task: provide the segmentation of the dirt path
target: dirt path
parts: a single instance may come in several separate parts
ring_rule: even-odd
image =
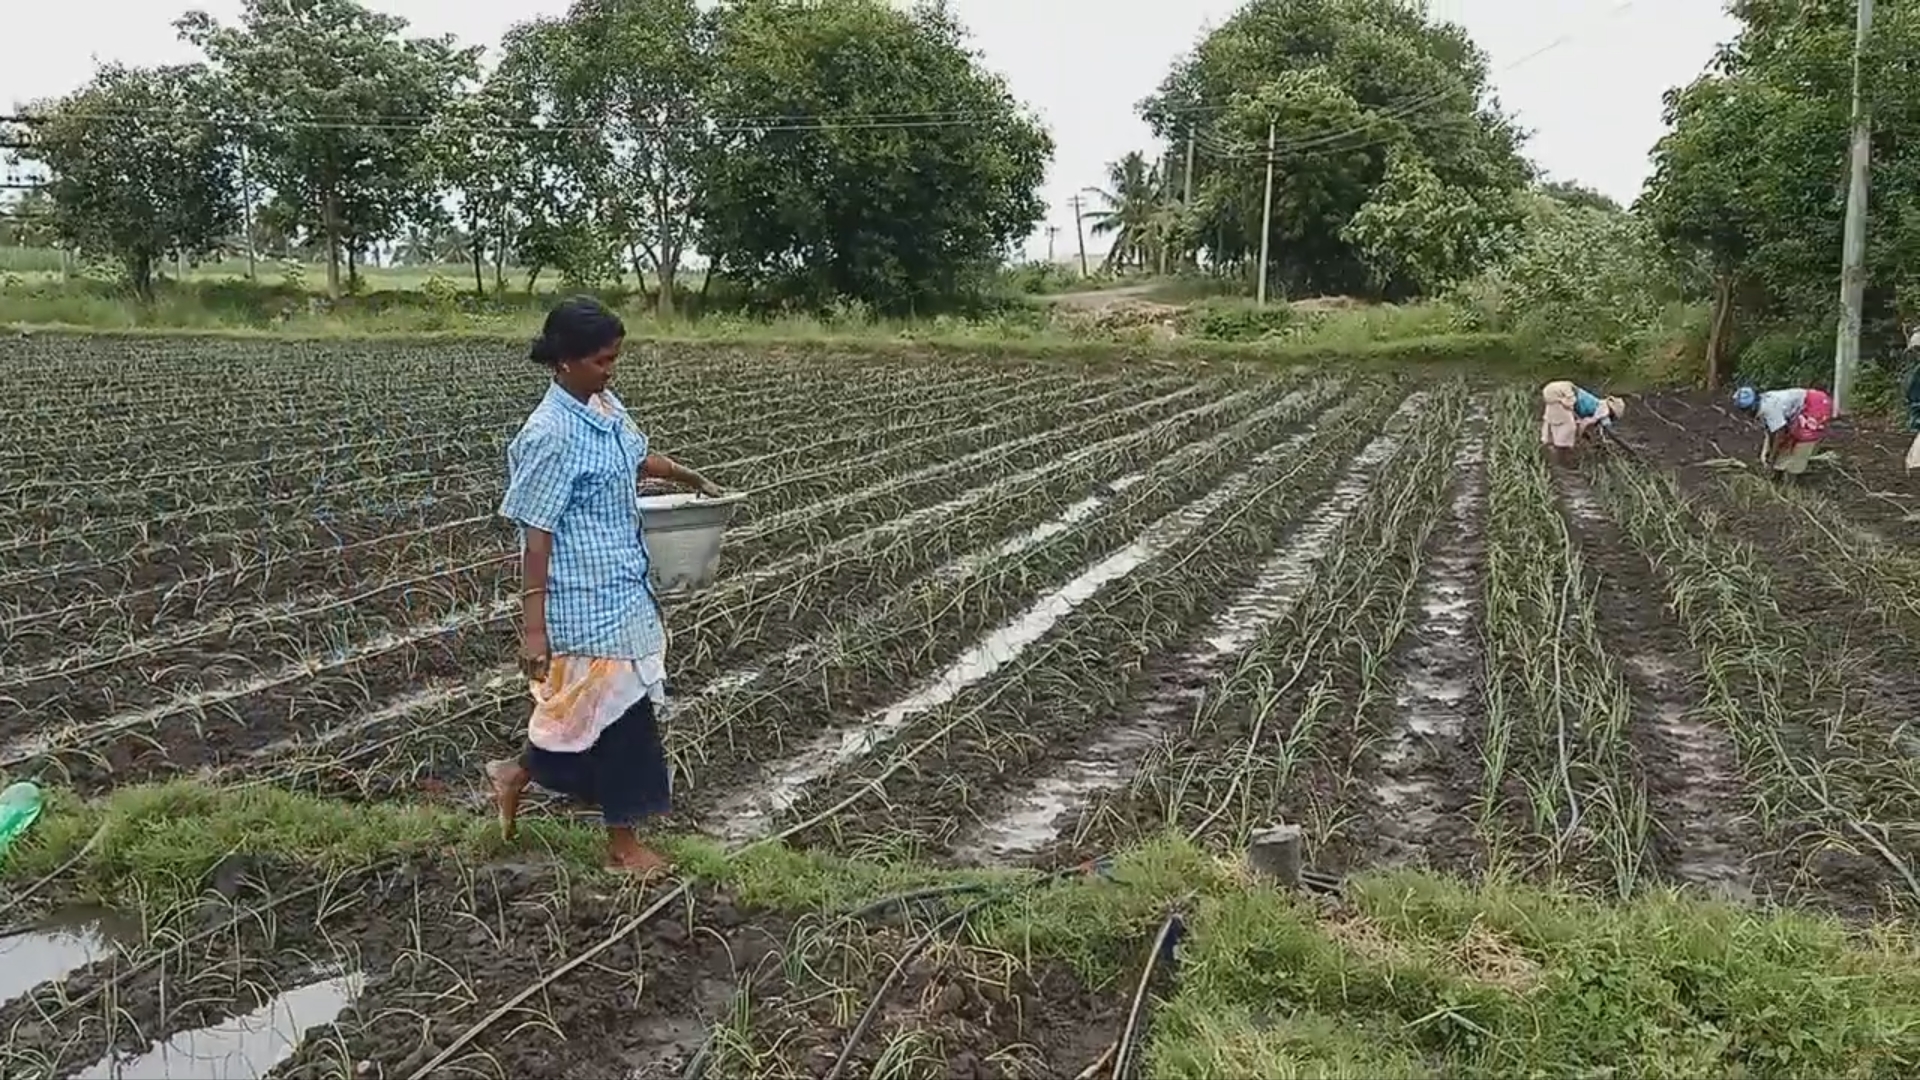
[[[1055,294],[1048,299],[1052,305],[1083,311],[1096,311],[1103,310],[1124,302],[1149,298],[1159,283],[1149,282],[1101,289]]]

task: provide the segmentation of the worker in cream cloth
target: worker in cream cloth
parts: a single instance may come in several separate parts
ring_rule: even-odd
[[[1624,402],[1614,395],[1602,398],[1564,379],[1546,383],[1542,388],[1543,415],[1540,440],[1556,463],[1564,465],[1569,463],[1580,436],[1589,433],[1596,425],[1609,429],[1624,414]]]
[[[1832,399],[1826,392],[1815,388],[1790,388],[1762,392],[1749,385],[1735,390],[1733,402],[1737,410],[1760,419],[1766,430],[1761,449],[1761,462],[1782,476],[1797,476],[1805,473],[1833,415]]]

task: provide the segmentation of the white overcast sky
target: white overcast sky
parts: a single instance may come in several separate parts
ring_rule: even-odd
[[[1661,133],[1661,95],[1695,76],[1735,27],[1716,0],[1429,0],[1435,16],[1461,23],[1489,55],[1502,103],[1533,133],[1527,152],[1554,179],[1576,180],[1627,203],[1636,195],[1647,172],[1647,151]],[[951,0],[988,67],[1005,76],[1015,94],[1038,111],[1052,130],[1058,148],[1045,190],[1051,224],[1062,227],[1059,255],[1072,249],[1072,216],[1066,202],[1076,190],[1101,182],[1104,164],[1131,149],[1147,149],[1149,133],[1132,106],[1155,88],[1173,60],[1241,5],[1235,0]],[[48,0],[19,0],[6,18],[9,41],[0,62],[0,106],[63,93],[85,81],[98,61],[150,64],[195,59],[194,51],[177,40],[170,23],[191,5],[229,21],[240,8],[239,0]],[[513,23],[564,10],[568,0],[370,0],[370,7],[404,16],[420,34],[450,33],[466,42],[493,45]],[[1037,233],[1028,252],[1043,255],[1047,241]]]

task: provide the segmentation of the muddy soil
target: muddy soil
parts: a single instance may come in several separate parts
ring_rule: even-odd
[[[1782,537],[1780,526],[1760,511],[1744,508],[1724,496],[1718,471],[1703,464],[1718,454],[1717,446],[1746,447],[1743,458],[1757,454],[1758,437],[1751,424],[1714,401],[1700,401],[1697,396],[1655,402],[1655,409],[1673,425],[1655,422],[1644,434],[1656,458],[1677,471],[1685,491],[1711,501],[1716,512],[1756,550],[1786,610],[1816,612],[1817,631],[1839,652],[1872,670],[1864,704],[1892,726],[1920,719],[1920,667],[1912,661],[1920,644],[1920,627],[1890,628],[1816,566],[1820,552],[1802,548]],[[1844,518],[1902,546],[1920,546],[1920,476],[1908,477],[1904,471],[1905,433],[1841,427],[1827,442],[1843,459],[1836,469],[1816,464],[1801,481],[1835,504]]]
[[[328,881],[292,868],[233,859],[209,876],[210,897],[173,921],[187,944],[169,953],[156,944],[101,958],[0,1007],[0,1061],[6,1075],[64,1077],[107,1068],[107,1058],[180,1080],[216,1075],[373,1080],[410,1076],[517,994],[589,948],[601,945],[665,893],[598,875],[570,877],[552,864],[416,865]],[[707,1047],[720,1076],[753,1062],[752,1075],[820,1076],[841,1052],[854,1020],[928,920],[875,916],[862,923],[820,915],[796,921],[703,889],[679,900],[494,1022],[429,1075],[437,1077],[676,1077]],[[1016,967],[1006,956],[943,944],[909,967],[853,1056],[855,1075],[866,1075],[890,1045],[908,1037],[955,1076],[1071,1075],[1092,1061],[1117,1034],[1124,1007],[1118,992],[1088,990],[1056,964]]]
[[[1738,899],[1751,898],[1758,880],[1780,872],[1761,856],[1749,821],[1744,817],[1746,790],[1740,778],[1737,749],[1728,733],[1696,715],[1702,704],[1699,665],[1685,633],[1665,606],[1666,585],[1660,574],[1607,517],[1584,476],[1577,472],[1556,473],[1566,520],[1601,599],[1595,608],[1600,635],[1621,665],[1632,694],[1634,717],[1627,736],[1655,829],[1651,853],[1660,876]]]
[[[994,861],[988,853],[963,847],[965,836],[1030,799],[1057,771],[1080,763],[1127,757],[1170,731],[1158,730],[1155,718],[1182,720],[1180,685],[1206,676],[1190,669],[1193,656],[1204,654],[1212,618],[1258,580],[1269,556],[1294,531],[1287,526],[1324,499],[1328,486],[1358,447],[1345,439],[1314,447],[1312,464],[1302,457],[1303,471],[1260,503],[1258,528],[1230,501],[1203,518],[1230,511],[1237,528],[1211,539],[1210,558],[1163,569],[1148,561],[1073,612],[1048,638],[1070,642],[1069,656],[1052,662],[1052,677],[1038,682],[1005,672],[967,694],[984,700],[975,722],[1002,735],[993,742],[978,737],[971,723],[922,751],[910,768],[885,779],[888,794],[802,835],[804,841],[838,846],[903,835],[960,862]],[[797,808],[797,815],[835,803],[878,776],[887,763],[884,753],[843,770]],[[1285,445],[1294,435],[1279,425],[1261,439],[1269,448]],[[1073,820],[1078,803],[1033,826],[1038,829]],[[965,777],[965,784],[924,784],[926,776]],[[1027,861],[1044,843],[1028,843],[1015,861]],[[1250,467],[1244,458],[1227,466],[1236,472]],[[1116,732],[1127,745],[1109,745]]]
[[[1377,867],[1412,865],[1468,872],[1481,866],[1485,857],[1471,819],[1483,766],[1470,743],[1484,723],[1484,659],[1479,626],[1485,558],[1485,421],[1470,426],[1458,453],[1450,519],[1432,532],[1422,557],[1424,573],[1414,610],[1415,624],[1395,650],[1392,666],[1399,688],[1393,704],[1396,728],[1375,755],[1380,776],[1375,784],[1374,847],[1365,860]]]
[[[1858,427],[1845,418],[1835,425],[1822,447],[1836,452],[1839,463],[1825,467],[1816,464],[1807,481],[1843,508],[1847,517],[1895,542],[1920,542],[1920,474],[1906,473],[1903,460],[1913,434],[1878,426]],[[1719,457],[1748,461],[1756,471],[1761,428],[1756,422],[1733,411],[1719,395],[1689,393],[1652,396],[1641,403],[1648,416],[1644,422],[1629,416],[1632,428],[1628,438],[1636,446],[1648,446],[1650,461],[1678,471],[1690,482],[1717,475],[1703,464]]]

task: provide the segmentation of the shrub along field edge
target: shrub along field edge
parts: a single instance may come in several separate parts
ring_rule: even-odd
[[[701,350],[732,352],[745,347],[763,347],[782,352],[924,360],[948,358],[1109,362],[1261,363],[1413,369],[1435,374],[1503,378],[1573,378],[1623,388],[1617,371],[1588,358],[1550,355],[1530,350],[1510,334],[1463,333],[1374,342],[1247,343],[1200,340],[1139,341],[1055,338],[1005,338],[954,336],[901,337],[866,334],[787,336],[775,332],[688,336],[635,333],[628,342],[646,348],[672,348],[684,354]],[[6,336],[44,335],[73,338],[250,340],[268,342],[304,341],[415,345],[433,343],[518,350],[526,347],[524,337],[467,330],[446,332],[307,334],[248,329],[124,328],[14,325],[6,328]]]

